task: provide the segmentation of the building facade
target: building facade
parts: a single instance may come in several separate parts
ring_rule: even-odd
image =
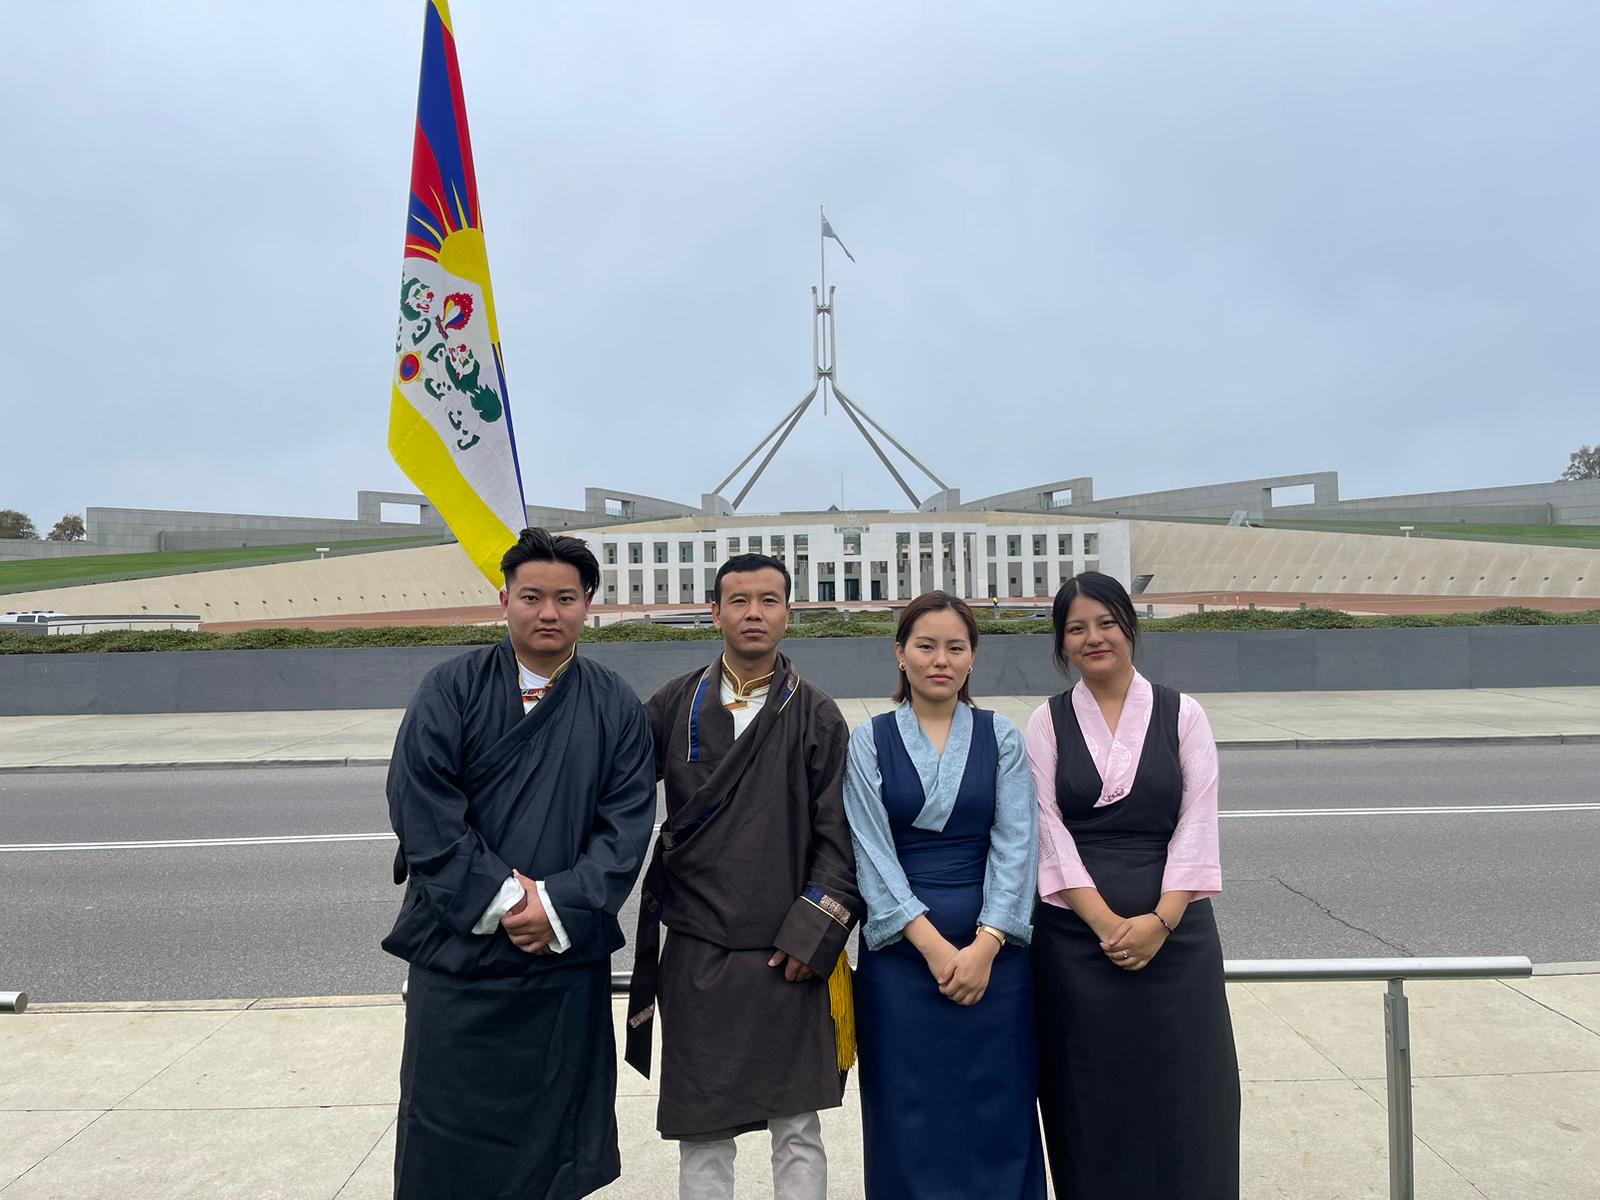
[[[717,568],[727,559],[741,553],[762,553],[782,560],[792,575],[794,602],[904,602],[935,588],[972,600],[1051,596],[1063,580],[1082,570],[1102,570],[1133,586],[1127,522],[1085,522],[1021,517],[1010,514],[814,513],[795,517],[677,519],[578,532],[600,561],[602,577],[597,603],[651,606],[705,603],[712,598]]]

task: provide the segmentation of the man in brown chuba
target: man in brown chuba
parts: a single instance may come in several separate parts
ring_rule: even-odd
[[[730,558],[718,571],[712,615],[725,643],[717,661],[665,684],[647,704],[659,776],[665,781],[667,814],[645,882],[630,1000],[627,1062],[648,1075],[655,1006],[662,1016],[662,1062],[658,1127],[664,1137],[680,1142],[680,1197],[686,1200],[732,1200],[735,1135],[764,1128],[772,1132],[774,1193],[777,1200],[826,1200],[826,1169],[817,1110],[839,1106],[853,1045],[848,1018],[848,968],[842,952],[861,907],[841,789],[849,731],[834,701],[800,678],[777,648],[789,623],[789,574],[779,559],[750,554]],[[657,957],[661,924],[668,929],[664,953]]]

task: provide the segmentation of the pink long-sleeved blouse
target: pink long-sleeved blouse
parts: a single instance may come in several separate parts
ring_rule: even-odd
[[[1183,789],[1177,826],[1169,842],[1161,891],[1191,891],[1197,900],[1220,894],[1221,878],[1218,830],[1218,758],[1213,734],[1203,708],[1188,695],[1181,695],[1178,722],[1179,750]],[[1097,886],[1082,862],[1073,839],[1064,824],[1056,800],[1057,747],[1048,702],[1033,711],[1023,735],[1035,783],[1040,819],[1038,890],[1044,902],[1069,908],[1062,894],[1068,889]],[[1125,699],[1117,731],[1113,734],[1089,691],[1081,682],[1073,687],[1070,698],[1088,749],[1104,784],[1096,808],[1120,801],[1133,786],[1153,708],[1155,694],[1149,681],[1136,673]]]

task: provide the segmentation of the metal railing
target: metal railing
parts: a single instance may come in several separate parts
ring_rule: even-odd
[[[1233,982],[1315,982],[1360,981],[1386,982],[1384,1018],[1390,1200],[1415,1200],[1412,1067],[1408,1001],[1403,988],[1406,980],[1445,980],[1526,978],[1532,975],[1532,963],[1525,956],[1368,959],[1256,960],[1226,960],[1224,977]]]
[[[1388,1124],[1388,1153],[1391,1200],[1415,1200],[1414,1135],[1412,1100],[1412,1066],[1408,1003],[1403,984],[1408,980],[1449,980],[1526,978],[1532,975],[1532,962],[1527,957],[1441,957],[1437,958],[1226,960],[1223,969],[1228,982],[1385,982],[1384,1025]],[[612,972],[611,985],[613,994],[627,994],[630,975],[625,972]]]

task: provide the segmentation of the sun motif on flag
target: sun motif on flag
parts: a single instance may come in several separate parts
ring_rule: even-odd
[[[408,384],[414,382],[419,376],[421,372],[421,361],[419,355],[414,352],[407,352],[401,357],[398,368],[400,382]]]
[[[439,261],[451,236],[471,229],[481,234],[478,195],[454,38],[439,6],[430,3],[425,24],[423,58],[414,139],[412,171],[405,254]]]

